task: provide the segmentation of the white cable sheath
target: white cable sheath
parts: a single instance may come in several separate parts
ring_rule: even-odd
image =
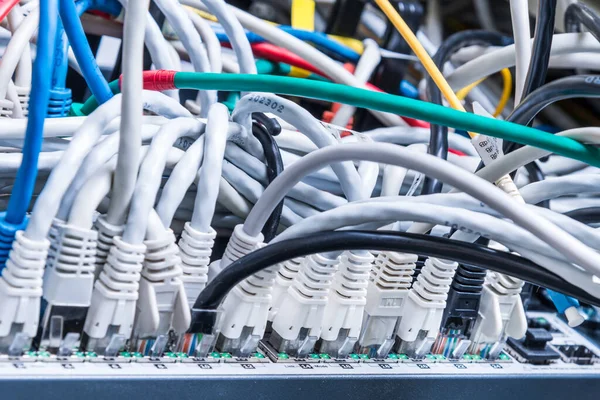
[[[531,213],[521,204],[492,184],[472,175],[465,173],[462,169],[431,155],[416,153],[399,146],[386,145],[374,143],[361,143],[321,149],[304,157],[293,165],[287,168],[265,191],[247,218],[244,227],[245,233],[254,236],[258,235],[275,206],[296,183],[309,173],[331,163],[348,160],[363,160],[403,166],[426,174],[442,181],[477,198],[563,253],[570,261],[579,265],[590,273],[599,274],[600,268],[596,262],[597,253],[574,238],[546,219]]]
[[[142,144],[141,139],[143,104],[142,94],[143,90],[143,81],[142,77],[145,27],[149,0],[136,0],[129,3],[125,15],[123,42],[123,60],[122,64],[123,76],[121,87],[123,99],[121,105],[121,119],[120,132],[125,133],[119,136],[119,147],[113,192],[106,217],[108,223],[115,225],[121,225],[125,222],[127,210],[134,191],[139,166],[138,162],[140,150]]]
[[[515,97],[514,104],[517,105],[521,102],[522,93],[525,83],[531,57],[531,35],[529,15],[529,6],[527,1],[521,0],[510,0],[511,17],[516,55],[515,92]]]

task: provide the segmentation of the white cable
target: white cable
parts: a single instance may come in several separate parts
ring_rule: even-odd
[[[371,161],[402,166],[418,171],[447,183],[469,194],[485,203],[564,254],[570,261],[579,265],[591,273],[599,274],[600,268],[595,261],[597,253],[544,218],[530,212],[521,204],[495,186],[445,161],[430,155],[416,153],[398,146],[369,143],[360,143],[321,149],[304,157],[296,163],[285,170],[265,191],[248,216],[244,225],[244,232],[250,235],[258,235],[275,206],[296,183],[309,173],[331,163],[350,159]]]
[[[230,183],[223,178],[221,178],[219,184],[219,189],[218,202],[225,207],[236,216],[240,218],[245,219],[249,213],[252,206],[250,202],[242,197]]]
[[[379,64],[381,59],[380,49],[378,43],[371,39],[366,39],[364,42],[364,50],[356,66],[355,73],[355,77],[363,84],[369,81],[373,73]],[[338,126],[345,127],[350,121],[355,112],[356,107],[343,103],[336,113],[331,123]]]
[[[192,228],[199,232],[206,233],[210,232],[210,224],[212,220],[218,195],[218,184],[221,174],[226,144],[228,139],[229,115],[227,107],[222,104],[218,103],[211,106],[208,115],[205,136],[205,153],[201,168],[198,173],[197,192],[193,215],[190,223]]]
[[[35,8],[31,12],[22,22],[12,37],[4,52],[0,66],[0,99],[5,99],[9,82],[19,62],[21,54],[25,51],[24,49],[29,46],[29,42],[37,30],[39,18],[39,8]]]
[[[334,146],[338,143],[331,134],[307,111],[291,101],[272,94],[264,93],[251,93],[241,98],[236,105],[232,115],[232,120],[247,128],[251,126],[251,114],[254,112],[269,112],[276,111],[280,117],[293,125],[319,147]],[[335,172],[338,177],[347,198],[351,201],[362,198],[360,187],[361,178],[351,162],[334,164],[331,167]]]
[[[23,87],[31,87],[32,69],[31,47],[26,45],[23,50],[15,74],[15,85]],[[16,4],[7,16],[8,22],[13,32],[20,26],[24,19],[22,10],[18,3]]]
[[[171,225],[175,213],[182,202],[186,193],[192,184],[200,167],[204,154],[205,142],[205,138],[203,135],[193,143],[187,150],[181,161],[175,167],[171,173],[162,191],[160,198],[156,207],[156,211],[163,225],[167,227]]]
[[[122,238],[126,243],[137,244],[143,243],[146,233],[149,215],[154,205],[166,162],[168,151],[179,137],[186,136],[197,138],[203,127],[203,123],[192,118],[178,118],[169,123],[163,125],[152,141],[148,152],[139,169],[139,176],[136,183],[124,232]]]
[[[235,53],[242,73],[253,74],[257,73],[255,62],[251,47],[244,30],[238,18],[232,10],[232,7],[228,6],[223,0],[201,0],[211,13],[215,15],[225,31]]]
[[[52,172],[43,190],[34,205],[31,217],[26,230],[26,237],[35,240],[43,240],[46,236],[58,209],[62,198],[83,160],[95,144],[109,122],[118,116],[120,112],[122,95],[118,94],[102,105],[86,118],[84,124],[80,127],[71,140],[71,144],[64,154],[59,163]],[[142,99],[146,108],[157,113],[172,117],[179,116],[190,116],[189,112],[172,99],[158,92],[143,91]]]
[[[198,32],[205,46],[210,63],[212,72],[217,73],[221,73],[223,69],[221,50],[221,46],[215,32],[211,27],[209,23],[193,11],[188,9],[187,8],[187,13],[194,26]]]
[[[520,103],[530,61],[531,55],[531,33],[530,26],[528,2],[520,0],[510,0],[511,17],[515,47],[516,66],[515,81],[515,106]]]
[[[336,82],[358,87],[365,87],[352,74],[330,58],[312,46],[275,27],[264,21],[244,11],[229,5],[229,8],[245,28],[261,36],[272,43],[285,48],[293,52],[312,64]],[[399,125],[404,126],[408,125],[402,119],[395,115],[391,114],[372,111],[373,114],[385,124],[391,126]],[[207,10],[199,0],[182,0],[181,3],[198,9]]]
[[[148,10],[149,0],[139,0],[129,3],[125,15],[123,42],[123,60],[122,64],[123,78],[121,85],[122,98],[120,131],[125,133],[119,136],[119,152],[117,158],[117,167],[114,180],[114,188],[106,218],[107,222],[113,225],[122,225],[126,219],[126,215],[135,187],[139,166],[138,162],[140,150],[142,144],[141,139],[143,104],[142,96],[143,86],[143,59],[146,16]]]
[[[199,34],[192,22],[180,4],[174,0],[156,0],[156,4],[163,14],[181,41],[189,55],[191,61],[195,71],[200,72],[211,72],[211,67],[206,50],[203,45]],[[206,90],[198,91],[201,102],[201,116],[205,117],[211,105],[217,100],[215,91]]]
[[[570,195],[597,194],[600,190],[600,175],[596,174],[578,174],[559,177],[548,178],[542,181],[532,183],[519,189],[528,203],[536,204],[546,200],[554,199],[558,197]]]
[[[494,74],[505,68],[510,68],[514,66],[516,61],[515,45],[513,44],[483,55],[459,67],[447,77],[447,81],[451,88],[455,90],[461,89],[478,80]],[[551,56],[560,56],[566,54],[583,52],[596,53],[600,52],[600,44],[590,33],[568,33],[554,35],[551,50]]]

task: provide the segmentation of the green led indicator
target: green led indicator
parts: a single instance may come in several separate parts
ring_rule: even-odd
[[[229,353],[221,353],[221,357],[224,358],[232,358],[232,355]]]
[[[367,360],[369,360],[369,356],[366,354],[362,354],[358,357],[360,357],[360,359]]]
[[[86,353],[81,351],[79,351],[75,353],[75,356],[80,358],[84,358],[86,357]]]
[[[86,356],[88,357],[95,358],[97,357],[97,353],[93,352],[86,352]]]
[[[499,356],[499,359],[502,360],[510,360],[510,358],[507,354],[503,353],[502,352]]]
[[[351,358],[357,360],[359,359],[359,356],[356,354],[353,353],[348,356]]]
[[[142,358],[145,356],[140,352],[134,352],[130,354],[132,355],[130,356],[137,358]]]
[[[471,355],[467,354],[464,354],[463,357],[463,359],[467,360],[471,360],[473,359]]]
[[[398,358],[402,360],[407,360],[410,358],[405,354],[398,354]]]
[[[37,352],[33,351],[28,351],[24,354],[31,357],[35,357],[37,356]]]
[[[393,353],[392,353],[388,355],[388,358],[391,359],[398,359],[398,355]]]
[[[47,358],[51,356],[52,355],[48,352],[46,351],[42,351],[38,353],[39,358],[40,357]]]
[[[282,353],[278,353],[278,358],[284,360],[285,360],[289,359],[289,355],[283,352]]]
[[[221,357],[220,353],[216,352],[212,352],[210,355],[211,357],[216,358],[221,358]]]
[[[254,357],[260,359],[264,359],[265,357],[262,353],[258,352],[257,351],[254,355]]]
[[[472,355],[472,359],[476,361],[482,360],[482,357],[479,355]]]
[[[321,359],[323,359],[327,360],[331,359],[330,355],[325,353],[319,355]]]
[[[168,352],[163,355],[169,358],[177,358],[177,354],[176,354],[172,352]]]
[[[436,356],[431,354],[427,354],[429,355],[426,355],[426,359],[431,360],[436,360]]]
[[[444,356],[440,354],[441,355],[437,355],[434,357],[438,360],[446,360],[446,356],[445,358]]]
[[[319,359],[319,355],[317,354],[309,354],[309,358],[314,359]]]
[[[188,354],[184,352],[179,352],[175,355],[177,355],[177,357],[182,358],[188,358]]]
[[[131,357],[131,353],[129,352],[122,352],[121,351],[120,356],[125,358],[129,358]]]

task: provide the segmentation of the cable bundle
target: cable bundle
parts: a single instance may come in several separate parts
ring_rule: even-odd
[[[26,3],[4,2],[0,8],[0,21],[7,17],[7,42],[0,65],[1,191],[10,197],[0,220],[0,257],[4,266],[0,281],[0,354],[24,342],[43,351],[75,340],[77,348],[110,357],[131,349],[151,357],[173,351],[204,357],[214,350],[250,358],[258,351],[301,358],[321,353],[341,360],[356,353],[382,360],[397,352],[418,359],[432,353],[458,359],[467,352],[495,360],[509,337],[520,340],[528,327],[521,295],[524,280],[552,290],[556,304],[580,304],[564,296],[575,296],[587,304],[600,305],[597,258],[600,236],[595,230],[597,202],[600,133],[588,116],[567,112],[577,128],[554,116],[558,100],[599,97],[599,75],[574,75],[554,79],[549,68],[597,68],[597,16],[586,6],[574,3],[564,16],[569,33],[552,33],[556,2],[540,0],[534,39],[529,38],[529,20],[519,2],[510,1],[514,38],[489,30],[501,28],[480,1],[475,14],[484,28],[443,35],[431,27],[413,32],[389,0],[375,1],[386,18],[366,6],[365,32],[350,38],[314,30],[314,7],[292,6],[293,27],[271,24],[221,0],[159,0],[155,6],[168,25],[148,14],[149,1],[79,0],[33,0]],[[94,25],[107,37],[115,28],[123,38],[122,54],[108,82],[85,35],[92,24],[82,24],[81,14],[94,10]],[[415,55],[389,51],[391,35],[375,34],[396,28]],[[477,306],[467,315],[453,309],[458,291],[472,283],[467,295]],[[400,74],[401,86],[387,94],[374,85],[389,73]],[[542,116],[556,126],[556,134],[534,127]],[[87,82],[89,97],[69,83],[79,75]],[[50,338],[49,331],[62,319],[77,322],[61,325],[61,338]],[[405,59],[390,73],[381,59]],[[33,64],[29,45],[37,28],[37,50]],[[487,77],[501,71],[503,86]],[[515,95],[511,102],[513,65],[516,69]],[[426,257],[421,269],[417,268],[419,256]],[[39,319],[42,298],[47,306]],[[342,28],[332,19],[330,29]],[[123,25],[114,23],[123,12]],[[579,33],[582,24],[592,33]]]

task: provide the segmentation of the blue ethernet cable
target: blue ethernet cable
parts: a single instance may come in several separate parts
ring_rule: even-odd
[[[23,156],[21,164],[18,170],[15,182],[8,205],[7,211],[0,216],[0,268],[4,266],[16,232],[24,228],[27,222],[26,215],[33,193],[38,171],[38,159],[43,140],[43,130],[48,104],[51,81],[50,71],[52,71],[54,54],[53,41],[56,36],[58,16],[58,0],[40,0],[40,12],[37,51],[32,73],[32,88],[29,105],[29,111],[22,152]]]
[[[580,304],[578,300],[574,298],[565,295],[549,289],[545,289],[548,295],[559,313],[564,314],[567,319],[568,324],[572,327],[576,327],[585,321],[583,315],[578,311]]]
[[[59,19],[57,34],[54,43],[54,55],[55,63],[52,78],[52,88],[50,92],[50,101],[48,111],[48,117],[52,118],[57,117],[64,117],[69,115],[72,102],[71,94],[71,90],[66,87],[66,81],[68,70],[68,51],[69,45],[65,31],[62,23]],[[78,16],[80,16],[89,9],[99,10],[115,16],[119,15],[122,7],[118,1],[114,0],[79,0],[75,5]]]
[[[279,26],[280,29],[303,41],[309,42],[342,58],[355,63],[359,61],[360,55],[358,53],[346,46],[331,39],[325,34],[321,32],[317,32],[298,29],[288,26]],[[247,31],[246,36],[251,43],[263,42],[266,40],[258,35]],[[229,42],[229,40],[224,32],[216,32],[219,41],[224,42]]]
[[[75,3],[71,0],[60,0],[59,6],[60,17],[70,43],[81,69],[83,75],[92,93],[101,105],[113,97],[113,94],[109,87],[108,83],[102,74],[88,43],[77,10]]]

